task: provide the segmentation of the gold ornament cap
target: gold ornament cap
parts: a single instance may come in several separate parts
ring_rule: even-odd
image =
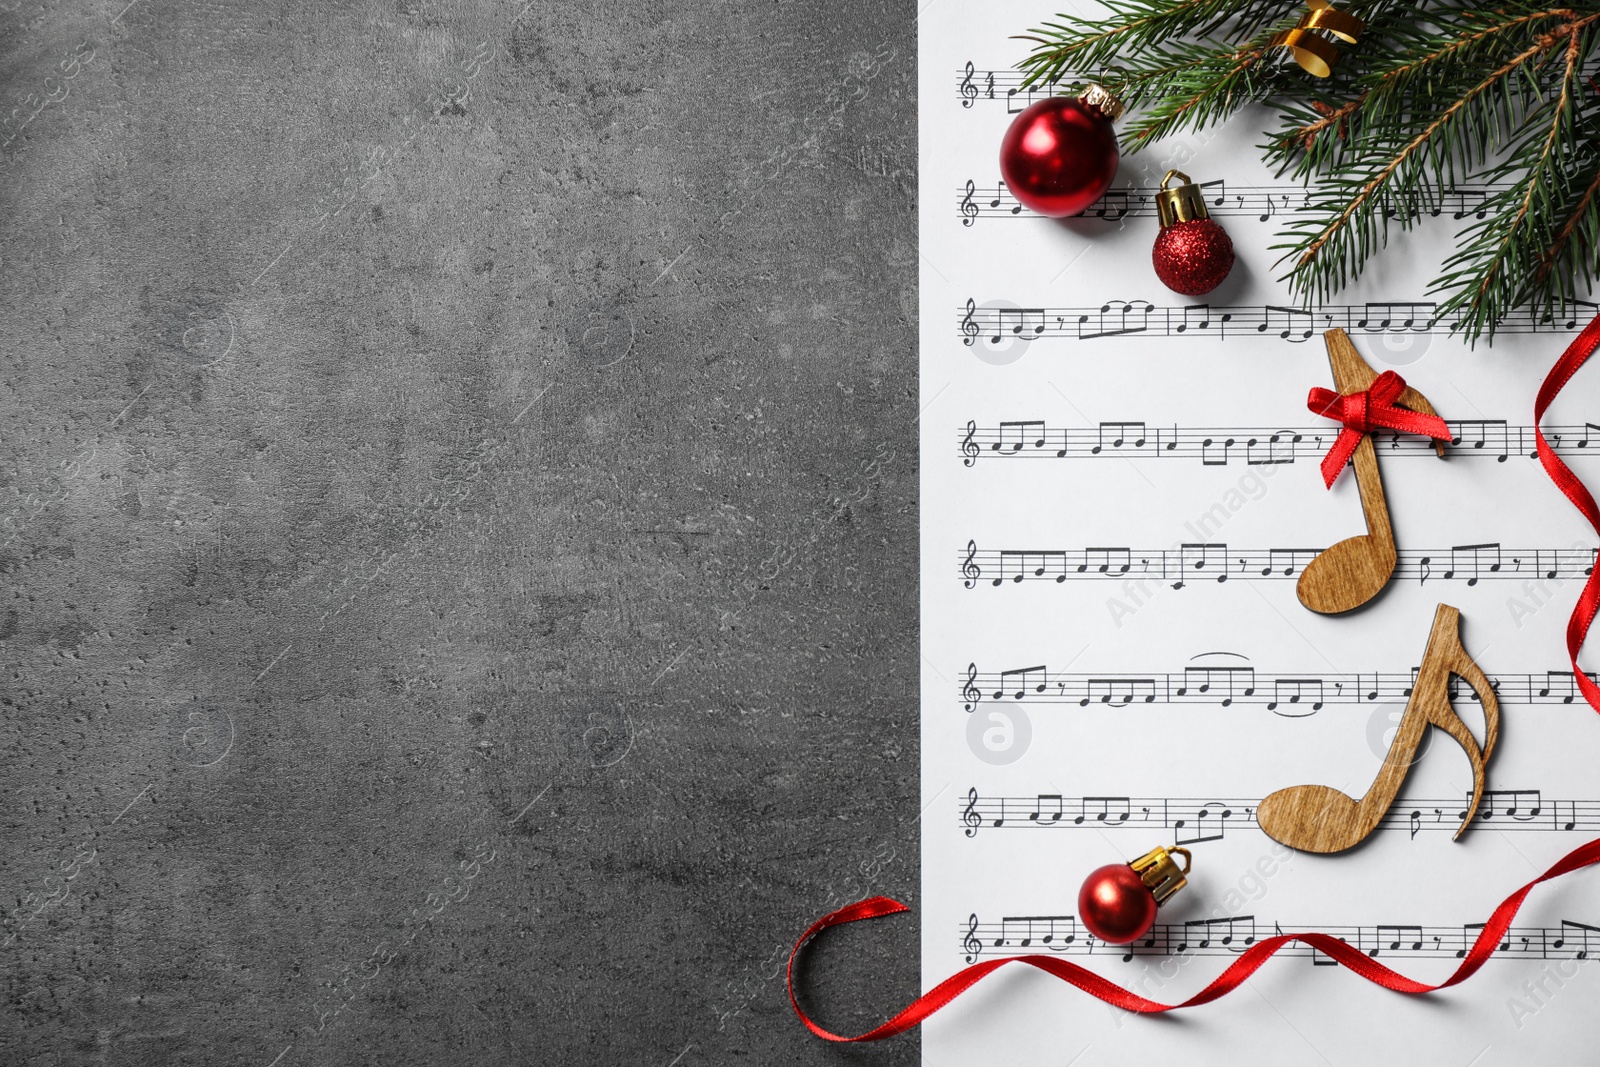
[[[1180,847],[1169,849],[1158,846],[1146,854],[1130,862],[1129,866],[1140,876],[1142,882],[1151,892],[1159,907],[1187,884],[1185,876],[1191,868],[1192,858],[1188,850]],[[1180,870],[1172,854],[1180,854],[1184,860],[1184,865]]]
[[[1101,112],[1109,120],[1116,123],[1126,111],[1126,105],[1113,93],[1102,85],[1091,83],[1079,97],[1081,102]]]
[[[1164,229],[1182,222],[1209,219],[1209,212],[1206,206],[1202,189],[1181,171],[1169,170],[1163,178],[1160,188],[1154,198],[1160,225]],[[1168,187],[1175,177],[1184,183],[1174,188]]]

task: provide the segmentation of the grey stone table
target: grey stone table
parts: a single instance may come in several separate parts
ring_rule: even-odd
[[[790,1017],[780,969],[787,943],[825,907],[875,891],[917,903],[914,4],[493,0],[0,0],[4,393],[0,393],[0,688],[2,1063],[164,1065],[914,1063],[916,1038],[856,1049],[816,1042]],[[863,1028],[915,992],[916,918],[840,933],[818,948],[810,1001],[835,1029]]]

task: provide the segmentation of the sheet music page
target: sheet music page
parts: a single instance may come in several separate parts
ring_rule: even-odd
[[[1123,160],[1116,186],[1084,217],[1056,222],[1021,211],[999,182],[998,145],[1012,115],[1043,94],[1019,92],[1020,33],[1056,13],[1050,2],[969,5],[937,0],[920,13],[923,896],[921,910],[924,989],[978,959],[1031,952],[1064,955],[1144,995],[1170,1003],[1196,993],[1254,940],[1281,931],[1326,930],[1419,981],[1442,980],[1502,898],[1600,830],[1600,718],[1575,691],[1562,634],[1596,550],[1592,533],[1533,459],[1532,408],[1539,381],[1595,309],[1578,308],[1572,322],[1514,318],[1493,344],[1472,348],[1433,320],[1425,289],[1485,190],[1464,187],[1416,232],[1398,231],[1357,285],[1311,313],[1289,295],[1268,245],[1305,193],[1261,167],[1255,145],[1274,118],[1251,110],[1218,132],[1181,136]],[[1130,1016],[1029,968],[1004,968],[922,1027],[926,1064],[1135,1064],[1171,1057],[1191,1065],[1314,1063],[1519,1064],[1592,1046],[1591,1004],[1600,986],[1600,881],[1581,873],[1534,891],[1503,948],[1466,985],[1422,999],[1390,993],[1303,949],[1284,951],[1224,1001],[1161,1019]],[[1461,609],[1463,646],[1497,685],[1503,723],[1482,808],[1460,841],[1451,840],[1473,784],[1463,749],[1433,729],[1388,816],[1361,848],[1333,857],[1290,852],[1254,825],[1256,802],[1282,787],[1316,782],[1362,796],[1383,762],[1440,602]],[[1395,369],[1431,400],[1458,438],[1441,462],[1422,438],[1379,434],[1375,442],[1400,552],[1394,580],[1368,607],[1348,617],[1319,617],[1297,602],[1295,579],[1318,550],[1365,530],[1355,479],[1347,470],[1330,492],[1317,471],[1338,427],[1306,410],[1308,389],[1334,386],[1321,332],[1342,326],[1375,370]],[[1195,870],[1147,938],[1127,948],[1099,944],[1075,920],[1077,889],[1093,867],[1130,860],[1160,843],[1191,848]],[[1239,254],[1232,276],[1202,304],[1167,291],[1153,275],[1154,189],[1170,166],[1194,176]],[[1600,371],[1582,371],[1545,419],[1551,442],[1591,487],[1600,481]],[[1480,741],[1486,728],[1481,706],[1463,683],[1453,704]]]

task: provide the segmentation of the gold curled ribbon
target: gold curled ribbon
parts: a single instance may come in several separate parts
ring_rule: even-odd
[[[1349,44],[1356,44],[1365,28],[1364,22],[1332,7],[1328,0],[1307,0],[1309,10],[1299,21],[1296,27],[1279,33],[1269,41],[1269,47],[1285,47],[1301,67],[1315,77],[1329,78],[1340,53],[1334,38]]]

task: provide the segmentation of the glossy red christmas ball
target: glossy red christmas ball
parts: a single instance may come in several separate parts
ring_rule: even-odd
[[[1111,117],[1095,105],[1080,99],[1054,97],[1033,104],[1015,118],[1002,141],[1000,159],[1002,178],[1017,200],[1030,210],[1049,217],[1064,217],[1078,214],[1102,196],[1116,176],[1119,161],[1118,148]]]
[[[1231,240],[1225,230],[1215,221],[1207,217],[1178,223],[1163,228],[1155,241],[1152,257],[1155,270],[1162,283],[1175,292],[1191,296],[1203,295],[1217,288],[1228,275],[1234,263],[1235,255]]]
[[[1155,896],[1129,864],[1109,864],[1093,871],[1084,882],[1078,898],[1078,916],[1089,932],[1107,943],[1120,944],[1131,942],[1149,930],[1155,920],[1158,905]]]

